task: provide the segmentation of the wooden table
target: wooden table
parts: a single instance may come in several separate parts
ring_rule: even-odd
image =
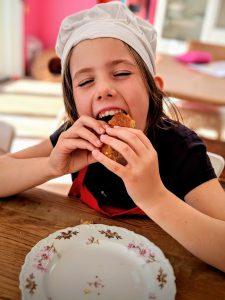
[[[164,54],[157,54],[156,67],[157,75],[160,75],[164,81],[164,90],[169,97],[173,97],[177,99],[175,102],[183,118],[184,124],[196,131],[200,128],[207,128],[216,132],[218,141],[225,141],[225,78],[218,78],[192,70],[185,64],[178,61],[172,56]]]
[[[2,149],[0,147],[0,156],[6,154],[6,152]]]
[[[91,221],[104,224],[120,226],[134,231],[148,238],[159,247],[160,247],[173,266],[176,278],[177,292],[176,300],[210,300],[221,300],[225,299],[225,274],[222,272],[202,262],[187,251],[171,237],[152,221],[148,218],[144,217],[126,217],[114,219],[105,218],[82,203],[78,200],[75,200],[35,188],[17,195],[0,200],[0,299],[8,299],[13,300],[20,299],[20,292],[18,286],[18,279],[20,271],[26,255],[37,242],[46,237],[57,230],[72,226],[78,225],[83,221]]]
[[[225,78],[220,78],[211,76],[192,70],[185,64],[179,62],[172,56],[164,54],[158,54],[156,62],[156,73],[162,77],[164,81],[164,86],[166,93],[170,96],[181,99],[191,101],[198,103],[211,104],[209,105],[220,106],[225,107]]]

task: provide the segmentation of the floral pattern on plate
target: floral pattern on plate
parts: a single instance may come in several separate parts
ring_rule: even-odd
[[[23,300],[33,299],[34,300],[59,300],[63,299],[68,300],[81,300],[85,299],[90,300],[115,300],[137,300],[174,300],[176,292],[175,279],[172,267],[160,249],[146,238],[124,228],[99,224],[83,224],[72,228],[67,228],[56,232],[50,235],[36,244],[27,255],[20,274],[20,287]]]
[[[101,293],[101,289],[104,288],[104,285],[101,279],[96,275],[94,281],[90,282],[87,282],[87,286],[89,286],[84,289],[84,294],[89,294],[95,292],[96,292],[99,297]]]

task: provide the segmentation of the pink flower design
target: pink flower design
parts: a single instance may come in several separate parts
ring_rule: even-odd
[[[35,260],[37,263],[33,266],[36,268],[41,271],[45,272],[47,271],[47,267],[52,258],[55,253],[57,253],[56,248],[55,250],[54,244],[49,245],[51,246],[44,246],[42,250],[36,255]]]
[[[129,243],[127,247],[128,249],[132,249],[138,254],[145,259],[145,262],[148,263],[156,261],[155,256],[155,254],[148,248],[142,246],[144,245],[137,245],[134,243]]]

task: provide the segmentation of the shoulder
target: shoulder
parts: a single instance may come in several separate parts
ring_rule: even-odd
[[[207,154],[207,150],[206,146],[201,138],[195,132],[179,122],[174,124],[169,121],[165,121],[163,126],[157,128],[155,135],[154,142],[154,146],[158,154],[159,162],[161,166],[165,166],[175,172],[193,167],[194,165],[200,167],[200,169],[207,169],[212,167]]]
[[[180,148],[178,147],[190,149],[197,146],[205,146],[204,143],[200,137],[192,130],[184,125],[180,123],[174,123],[167,120],[163,122],[162,126],[161,126],[156,129],[155,139],[156,143],[156,146],[165,145],[170,147],[168,148]]]
[[[179,198],[184,199],[184,196],[190,191],[204,182],[205,182],[216,177],[215,173],[207,154],[207,150],[205,145],[201,138],[192,130],[182,124],[173,124],[166,120],[162,127],[158,127],[155,133],[153,144],[158,154],[159,165],[160,173],[165,182],[170,190],[176,194]]]

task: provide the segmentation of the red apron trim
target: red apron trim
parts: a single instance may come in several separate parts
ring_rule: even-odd
[[[81,192],[81,188],[83,185],[84,178],[87,171],[87,167],[86,167],[79,171],[77,178],[73,181],[73,182],[72,186],[69,191],[68,196],[73,196],[80,197]]]
[[[80,171],[79,172],[78,176],[74,181],[68,195],[72,197],[80,197],[82,201],[83,202],[95,210],[104,214],[110,217],[125,215],[145,215],[145,214],[139,207],[135,207],[127,210],[125,209],[109,206],[105,206],[99,207],[98,201],[97,200],[90,192],[83,183],[85,175],[87,171],[87,167],[86,167]]]

